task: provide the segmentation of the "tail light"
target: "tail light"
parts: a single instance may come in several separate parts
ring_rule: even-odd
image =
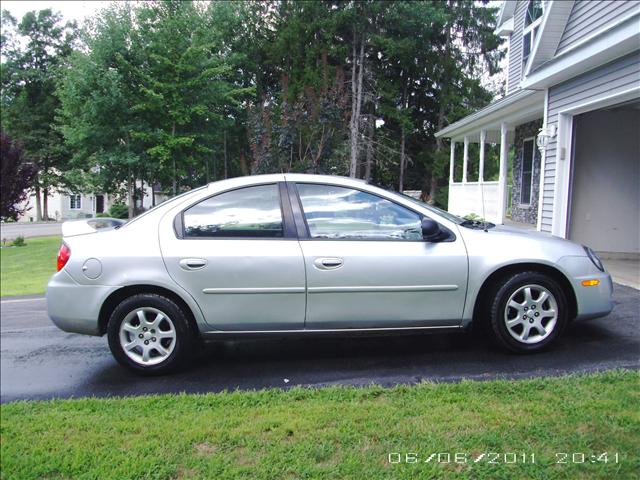
[[[59,250],[57,258],[57,271],[62,270],[70,258],[71,252],[70,248],[64,243],[62,243]]]

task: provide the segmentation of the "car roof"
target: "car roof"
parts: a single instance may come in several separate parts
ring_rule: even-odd
[[[229,188],[284,181],[311,183],[323,183],[348,186],[361,186],[367,182],[365,180],[342,176],[293,173],[287,173],[285,174],[275,174],[253,175],[232,178],[209,183],[207,187],[211,190],[217,190],[225,188]]]

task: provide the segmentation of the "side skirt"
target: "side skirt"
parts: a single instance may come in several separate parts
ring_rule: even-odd
[[[297,338],[310,336],[315,337],[347,337],[370,336],[401,335],[406,335],[428,333],[442,333],[467,331],[462,325],[456,325],[454,326],[436,326],[414,327],[380,328],[371,328],[357,329],[353,328],[345,329],[328,329],[314,330],[310,329],[296,330],[277,330],[255,331],[213,331],[201,332],[201,339],[205,341],[256,338],[274,338],[286,337]]]

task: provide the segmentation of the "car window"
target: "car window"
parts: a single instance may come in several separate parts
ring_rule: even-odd
[[[272,184],[247,187],[231,191],[210,197],[186,210],[183,218],[185,237],[189,238],[198,237],[283,237],[283,224],[278,185]]]
[[[358,190],[342,187],[327,185],[301,183],[297,185],[306,221],[312,238],[344,239],[422,240],[420,215],[395,203],[378,196]]]

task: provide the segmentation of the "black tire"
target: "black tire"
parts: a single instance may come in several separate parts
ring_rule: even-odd
[[[491,337],[497,345],[512,352],[521,353],[531,353],[543,350],[555,341],[562,333],[568,322],[568,304],[565,293],[554,279],[542,273],[533,271],[526,271],[506,277],[500,285],[494,291],[494,297],[490,300],[488,325]],[[557,306],[557,315],[554,326],[550,329],[550,333],[545,337],[533,324],[531,331],[541,338],[535,342],[535,336],[530,340],[536,343],[527,343],[514,337],[507,326],[505,319],[506,315],[507,303],[512,296],[521,289],[528,286],[538,286],[547,290],[551,295]],[[514,309],[508,311],[517,317],[522,313],[528,318],[522,321],[522,329],[530,327],[534,320],[531,315],[532,310],[520,312]],[[522,319],[526,317],[518,317]]]
[[[110,350],[117,361],[122,365],[139,374],[146,375],[162,375],[175,371],[184,365],[190,356],[194,339],[194,333],[186,314],[183,309],[170,299],[156,294],[137,294],[122,301],[113,311],[108,322],[107,333]],[[175,338],[164,344],[166,347],[173,345],[172,349],[165,359],[160,361],[161,356],[158,351],[154,350],[158,363],[151,365],[146,365],[134,360],[126,353],[121,343],[121,326],[127,317],[137,310],[145,308],[157,310],[164,314],[170,321],[175,331]],[[154,338],[153,341],[162,341]],[[140,350],[133,351],[137,354]]]

